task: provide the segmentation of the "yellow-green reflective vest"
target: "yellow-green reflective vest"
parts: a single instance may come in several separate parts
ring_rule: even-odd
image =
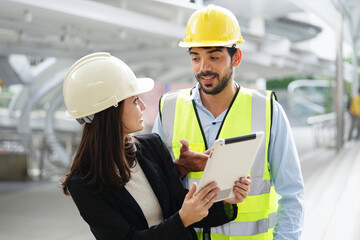
[[[211,228],[211,240],[244,240],[273,239],[272,232],[276,222],[277,198],[274,187],[271,183],[271,179],[268,158],[268,150],[270,135],[273,93],[269,91],[262,92],[241,87],[237,92],[229,108],[220,128],[217,139],[239,136],[252,133],[258,131],[263,131],[265,135],[250,173],[252,182],[250,193],[246,200],[238,204],[238,213],[237,218],[233,221],[218,227]],[[207,147],[204,135],[197,113],[194,101],[190,99],[192,89],[183,89],[174,91],[164,94],[160,101],[160,107],[161,119],[164,135],[164,140],[175,160],[180,155],[180,139],[184,138],[188,140],[190,144],[190,149],[199,152],[204,152]],[[192,172],[187,175],[186,185],[190,187],[193,181],[199,182],[203,172]],[[203,239],[206,230],[200,229],[196,229],[199,239]]]

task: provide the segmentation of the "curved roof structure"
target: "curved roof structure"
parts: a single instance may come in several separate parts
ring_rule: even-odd
[[[244,56],[241,65],[237,68],[235,80],[241,83],[254,82],[258,79],[271,79],[292,76],[311,76],[315,74],[330,77],[335,77],[335,65],[333,60],[323,59],[310,50],[297,47],[297,43],[312,39],[322,32],[322,28],[309,22],[298,20],[290,17],[291,13],[312,12],[317,14],[332,27],[332,15],[336,9],[340,9],[346,17],[349,26],[346,37],[350,33],[354,42],[359,43],[359,0],[335,1],[325,0],[317,1],[275,0],[270,2],[265,0],[239,0],[235,1],[227,0],[111,0],[5,0],[0,2],[0,77],[5,87],[15,83],[24,85],[22,91],[11,99],[9,107],[9,116],[16,120],[4,122],[14,125],[19,132],[31,132],[31,112],[36,106],[41,105],[54,112],[46,112],[48,116],[59,109],[52,104],[62,105],[62,101],[57,98],[61,94],[62,80],[71,64],[84,55],[98,51],[107,51],[125,61],[139,77],[146,76],[155,79],[158,84],[180,83],[194,83],[194,77],[190,66],[187,51],[177,46],[184,34],[187,20],[194,10],[211,3],[217,4],[231,9],[238,18],[246,43],[240,46]],[[79,129],[71,125],[64,123],[70,129]]]

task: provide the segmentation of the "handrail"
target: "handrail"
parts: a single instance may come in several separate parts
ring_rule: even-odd
[[[324,106],[324,102],[317,102],[308,99],[313,97],[311,93],[304,90],[305,94],[301,94],[302,91],[297,91],[297,89],[306,88],[304,89],[323,88],[329,88],[334,87],[334,83],[332,81],[324,80],[313,80],[301,79],[292,82],[288,85],[287,89],[289,98],[288,97],[289,105],[292,106],[298,105],[302,107],[301,108],[305,109],[307,116],[315,114],[322,114],[326,113],[326,109]]]
[[[315,143],[317,147],[325,147],[336,148],[336,138],[337,134],[336,121],[336,115],[335,111],[330,113],[324,114],[308,117],[306,121],[308,125],[310,125],[313,130],[314,137],[315,139]],[[347,111],[344,116],[344,140],[346,139],[349,132],[350,120],[350,116]]]

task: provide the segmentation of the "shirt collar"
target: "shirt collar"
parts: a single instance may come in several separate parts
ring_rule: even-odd
[[[200,92],[199,94],[200,85],[198,82],[195,87],[191,90],[191,94],[187,100],[184,102],[189,102],[193,100],[197,101],[196,102],[197,104],[199,100],[201,104]]]

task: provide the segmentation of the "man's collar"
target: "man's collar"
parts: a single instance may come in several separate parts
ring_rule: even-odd
[[[189,101],[200,99],[200,92],[199,94],[200,85],[198,82],[195,87],[191,90],[191,94],[187,99],[185,102],[191,102]]]

